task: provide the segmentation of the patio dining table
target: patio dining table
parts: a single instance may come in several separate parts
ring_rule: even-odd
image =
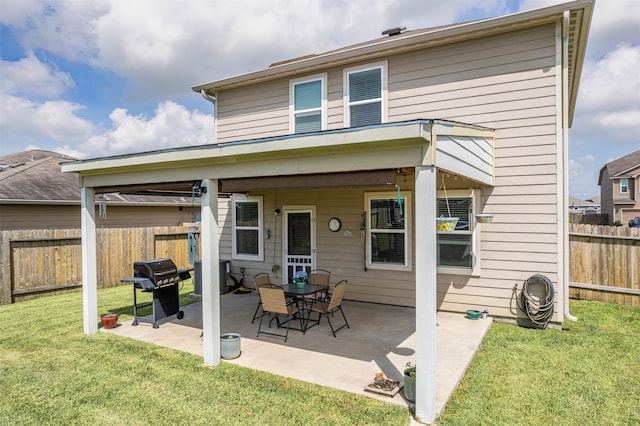
[[[285,296],[294,298],[298,307],[299,311],[302,315],[302,319],[304,324],[304,331],[310,328],[308,324],[309,322],[310,310],[305,318],[304,314],[304,302],[307,297],[316,295],[320,293],[328,292],[330,286],[324,285],[312,284],[308,283],[301,287],[294,283],[282,285]]]

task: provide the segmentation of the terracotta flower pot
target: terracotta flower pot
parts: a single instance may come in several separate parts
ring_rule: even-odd
[[[107,329],[111,329],[116,327],[118,318],[118,314],[114,313],[109,313],[101,315],[101,321],[103,328]]]

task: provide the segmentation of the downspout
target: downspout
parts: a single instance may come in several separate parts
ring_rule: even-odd
[[[569,292],[570,288],[569,263],[569,247],[568,224],[569,219],[568,208],[568,130],[569,123],[568,118],[568,83],[568,52],[570,15],[570,11],[566,10],[563,15],[562,42],[562,101],[563,105],[562,110],[563,168],[563,201],[562,205],[563,237],[563,269],[562,271],[564,284],[563,299],[564,316],[567,320],[576,322],[578,318],[572,315],[569,311]]]
[[[210,102],[215,106],[215,104],[216,98],[206,93],[206,92],[204,89],[200,91],[200,92],[203,98]]]

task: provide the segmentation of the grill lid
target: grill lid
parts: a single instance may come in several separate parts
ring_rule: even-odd
[[[171,259],[165,258],[159,258],[161,259],[156,259],[134,262],[134,277],[147,278],[154,282],[155,286],[159,286],[169,284],[179,281],[180,278],[178,274],[176,265]]]

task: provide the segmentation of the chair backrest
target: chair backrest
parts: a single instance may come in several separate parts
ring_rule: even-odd
[[[283,314],[288,314],[284,292],[282,288],[275,286],[262,286],[258,288],[264,311],[267,312]]]
[[[308,282],[311,284],[322,285],[329,285],[331,273],[328,271],[320,269],[310,271]]]
[[[341,305],[345,292],[347,284],[347,280],[343,280],[336,284],[334,288],[327,310],[330,311],[335,308]]]
[[[261,286],[267,285],[271,285],[270,275],[269,277],[268,273],[259,273],[254,276],[255,288],[257,289]]]

